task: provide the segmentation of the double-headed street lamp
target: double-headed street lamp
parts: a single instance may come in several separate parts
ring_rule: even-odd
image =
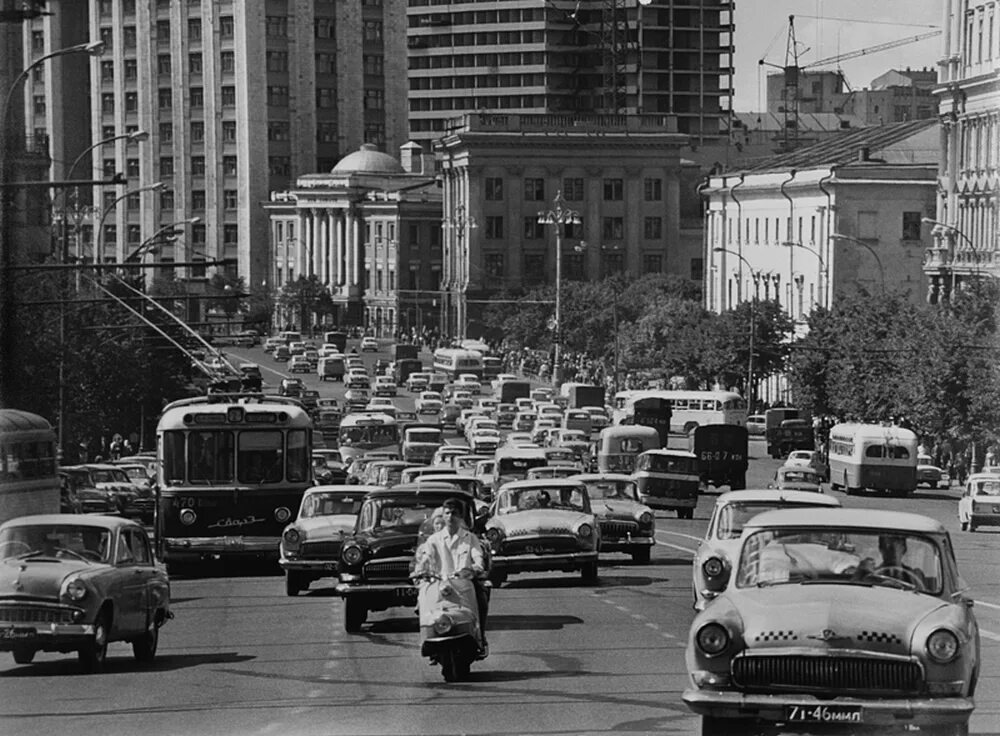
[[[869,244],[862,240],[839,233],[831,233],[830,238],[838,240],[843,240],[865,248],[872,256],[875,260],[879,269],[881,280],[883,293],[887,292],[887,287],[884,267],[878,254]]]
[[[570,224],[575,226],[583,223],[579,211],[568,208],[560,189],[555,196],[552,209],[538,212],[538,224],[553,225],[555,230],[556,237],[555,268],[556,294],[555,298],[554,355],[552,374],[552,381],[555,386],[559,386],[562,379],[561,348],[562,337],[561,326],[561,279],[562,237],[565,226]]]
[[[95,261],[103,256],[103,239],[104,223],[108,215],[116,209],[118,203],[123,200],[132,195],[147,191],[154,191],[164,189],[165,182],[156,182],[151,184],[138,187],[126,191],[115,199],[105,207],[98,222],[98,227],[95,239],[95,248],[94,255]]]
[[[756,290],[749,300],[750,308],[750,324],[747,388],[747,397],[748,411],[753,411],[754,403],[754,361],[755,339],[755,318],[756,314],[755,305],[757,297]],[[760,275],[760,271],[754,271],[753,264],[738,252],[720,247],[714,247],[713,252],[732,255],[740,259],[748,267],[751,277],[756,283]]]
[[[956,226],[927,217],[923,217],[920,221],[924,224],[932,225],[938,232],[944,231],[952,233],[962,239],[967,245],[972,255],[975,272],[977,277],[981,274],[981,253],[975,243],[960,229]],[[950,262],[951,280],[952,284],[950,293],[954,294],[956,287],[957,276],[955,267],[956,259],[953,250]]]
[[[829,297],[829,273],[826,262],[817,250],[800,242],[794,241],[783,241],[781,245],[791,248],[801,248],[813,254],[818,260],[820,267],[820,285],[824,287],[819,299],[820,304],[826,307],[826,301]],[[790,284],[789,297],[789,314],[791,314],[791,306],[792,293]]]

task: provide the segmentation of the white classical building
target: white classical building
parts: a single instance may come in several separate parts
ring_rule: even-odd
[[[933,227],[934,247],[928,251],[924,269],[929,281],[929,300],[933,303],[947,300],[952,292],[962,281],[985,274],[1000,278],[1000,0],[943,0],[943,51],[939,66],[939,85],[934,92],[938,95],[942,135],[936,213],[928,224]]]

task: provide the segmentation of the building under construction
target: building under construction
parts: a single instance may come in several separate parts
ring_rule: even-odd
[[[410,118],[411,137],[426,145],[443,134],[449,122],[465,112],[548,113],[674,113],[679,132],[690,135],[693,144],[713,142],[720,136],[720,121],[729,115],[732,94],[734,3],[730,0],[498,0],[488,3],[411,0],[407,9]]]

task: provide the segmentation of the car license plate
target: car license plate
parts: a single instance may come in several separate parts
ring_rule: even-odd
[[[0,629],[0,639],[5,640],[18,640],[32,638],[36,635],[36,631],[34,628],[24,627],[7,627]]]
[[[415,597],[415,589],[408,587],[400,587],[395,589],[395,597],[403,599],[408,598]]]
[[[323,567],[324,571],[335,571],[336,569],[336,564],[334,563],[325,563]]]
[[[547,554],[555,554],[555,547],[539,545],[529,545],[525,547],[526,551],[530,554],[542,555]]]
[[[786,721],[796,723],[863,723],[863,708],[858,706],[824,705],[812,705],[808,706],[790,705],[785,708]]]
[[[244,545],[243,537],[239,536],[224,536],[224,544],[226,548],[231,549],[242,549]]]

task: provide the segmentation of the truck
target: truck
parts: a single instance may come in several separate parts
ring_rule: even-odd
[[[601,386],[573,382],[562,385],[561,394],[567,398],[567,404],[568,408],[578,409],[587,406],[594,406],[603,407],[605,402],[605,388]]]
[[[409,376],[413,373],[421,372],[423,368],[422,362],[417,359],[402,359],[394,362],[393,373],[393,378],[398,386],[404,386]]]
[[[395,344],[393,347],[393,360],[397,362],[404,360],[413,360],[418,358],[418,346],[411,344]]]
[[[531,391],[531,385],[529,381],[515,380],[504,381],[499,385],[496,397],[500,403],[513,403],[519,398],[529,398]]]
[[[797,449],[813,449],[813,442],[811,423],[801,414],[799,409],[792,407],[776,407],[765,411],[765,435],[768,453],[771,457],[776,459],[786,455],[791,451]],[[792,422],[785,426],[786,421]]]
[[[716,488],[725,485],[731,490],[741,490],[745,488],[749,454],[748,450],[749,434],[745,427],[728,424],[710,424],[700,426],[688,435],[689,449],[696,456],[700,482],[704,489],[713,484]]]

